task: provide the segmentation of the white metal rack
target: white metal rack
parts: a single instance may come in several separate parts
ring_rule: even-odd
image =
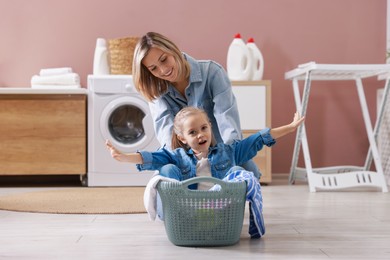
[[[302,124],[297,131],[289,180],[291,185],[297,180],[308,180],[310,191],[314,192],[318,190],[332,190],[356,187],[374,187],[379,188],[384,192],[389,192],[386,183],[376,141],[381,123],[384,116],[385,107],[389,92],[389,86],[390,64],[351,65],[347,64],[340,65],[336,64],[318,64],[314,62],[304,64],[300,65],[295,69],[285,73],[285,78],[292,80],[295,101],[297,110],[304,116],[306,114],[311,85],[311,81],[316,80],[324,80],[328,81],[343,80],[353,80],[356,84],[369,144],[368,152],[364,166],[339,166],[316,168],[312,167],[306,133],[305,124]],[[377,120],[374,128],[372,127],[363,87],[362,78],[377,77],[380,79],[386,79],[382,102]],[[302,146],[305,166],[307,168],[297,167],[298,159],[301,145]],[[305,81],[301,98],[298,81]],[[372,160],[374,161],[376,171],[370,171]]]

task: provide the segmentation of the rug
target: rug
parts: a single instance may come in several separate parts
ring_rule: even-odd
[[[0,196],[0,209],[4,210],[24,212],[48,213],[63,214],[125,214],[146,213],[143,202],[143,196],[145,187],[103,187],[93,188],[81,187],[79,188],[66,188],[62,189],[37,191],[15,194]]]

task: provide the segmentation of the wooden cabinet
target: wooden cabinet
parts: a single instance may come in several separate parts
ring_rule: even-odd
[[[67,175],[76,174],[82,176],[86,174],[87,157],[86,154],[86,108],[86,95],[82,94],[0,94],[0,175]]]
[[[271,127],[271,81],[232,81],[233,91],[237,100],[238,107],[243,134],[244,138],[266,127]],[[259,168],[262,174],[260,181],[262,183],[270,183],[272,180],[272,175],[271,168],[272,164],[271,157],[271,148],[265,147],[260,151],[258,152],[257,156],[253,159]]]

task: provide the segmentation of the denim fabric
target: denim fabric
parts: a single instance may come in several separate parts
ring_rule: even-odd
[[[253,160],[250,160],[241,165],[244,169],[248,171],[253,173],[255,177],[259,180],[262,174],[261,173],[257,166]]]
[[[191,106],[201,108],[205,110],[212,124],[213,132],[218,143],[223,142],[228,144],[232,143],[234,139],[242,139],[239,115],[236,100],[233,94],[231,84],[226,72],[221,65],[209,60],[196,60],[186,54],[183,54],[189,63],[191,68],[189,84],[185,90],[185,98],[178,92],[173,85],[170,85],[166,93],[154,101],[149,103],[150,108],[153,119],[156,133],[160,144],[170,147],[174,116],[184,107]]]
[[[270,129],[266,128],[242,140],[235,140],[232,144],[228,145],[223,143],[219,143],[215,146],[209,148],[209,152],[208,157],[211,169],[212,176],[219,179],[223,179],[228,171],[234,166],[241,165],[256,156],[257,152],[263,148],[263,145],[272,146],[276,142],[270,134]],[[181,148],[176,149],[172,151],[163,147],[155,152],[141,151],[137,151],[143,156],[143,164],[137,164],[138,170],[161,170],[165,165],[170,164],[176,165],[180,169],[181,175],[181,180],[185,180],[196,176],[196,168],[197,160],[192,150],[187,151]]]
[[[190,65],[191,69],[189,84],[185,90],[185,98],[171,84],[165,94],[149,104],[154,124],[155,132],[161,145],[171,149],[171,139],[174,117],[183,107],[192,106],[201,108],[205,110],[211,122],[214,135],[218,143],[222,142],[230,145],[235,140],[241,140],[242,136],[239,115],[236,100],[233,94],[231,84],[226,72],[222,66],[215,62],[210,60],[196,60],[184,53],[183,54]],[[247,170],[252,172],[259,180],[261,173],[254,162],[250,160],[243,167]]]

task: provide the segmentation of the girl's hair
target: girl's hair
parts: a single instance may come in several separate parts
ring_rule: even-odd
[[[188,78],[190,74],[190,68],[189,64],[179,49],[174,43],[164,36],[155,32],[149,32],[140,38],[135,48],[134,53],[132,70],[133,80],[136,88],[149,102],[159,97],[167,91],[170,82],[156,77],[150,72],[148,68],[143,65],[142,61],[152,47],[157,48],[166,53],[173,55],[174,58],[178,66],[178,77]]]
[[[202,109],[194,107],[185,107],[179,111],[176,115],[174,119],[173,125],[172,136],[171,145],[172,149],[181,148],[185,148],[183,149],[188,150],[190,147],[179,140],[178,135],[183,135],[183,124],[184,120],[191,116],[199,114],[203,115],[206,120],[210,123],[211,128],[211,124],[208,117],[206,112]],[[212,134],[212,139],[211,143],[213,146],[216,142],[213,133]]]

